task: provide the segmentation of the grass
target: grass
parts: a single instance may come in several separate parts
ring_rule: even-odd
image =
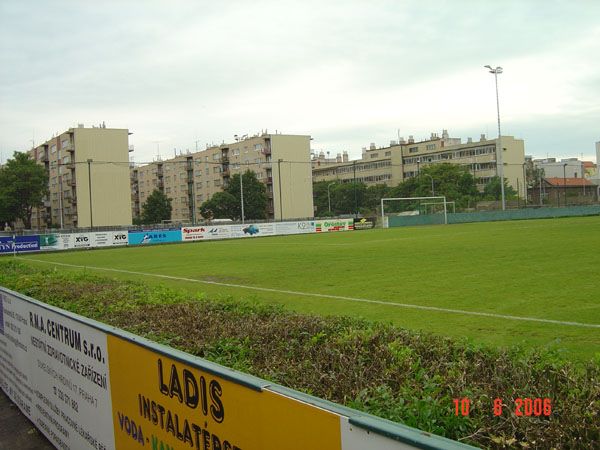
[[[31,264],[40,264],[32,259],[87,266],[86,271],[95,271],[92,267],[145,272],[207,281],[350,297],[472,311],[594,324],[600,324],[600,303],[597,292],[600,239],[600,217],[467,224],[265,238],[34,255],[23,256]],[[544,348],[556,350],[566,359],[587,360],[600,352],[600,329],[410,309],[390,305],[358,303],[346,300],[261,291],[122,273],[111,272],[109,276],[141,280],[153,284],[164,283],[196,293],[201,291],[211,298],[220,297],[247,299],[259,303],[279,304],[292,311],[325,315],[347,315],[395,324],[411,330],[423,330],[450,337],[465,337],[476,343],[490,344],[497,347],[518,345],[527,348]],[[58,270],[82,270],[62,268]]]

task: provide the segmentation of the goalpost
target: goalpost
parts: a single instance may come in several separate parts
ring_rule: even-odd
[[[389,198],[381,198],[381,215],[383,228],[389,228],[389,223],[387,215],[386,217],[384,206],[385,202],[406,202],[410,202],[407,208],[399,208],[402,210],[395,212],[397,216],[418,216],[422,215],[420,206],[425,206],[425,212],[426,214],[427,205],[443,205],[443,223],[448,224],[447,215],[447,207],[448,203],[445,196],[435,196],[433,197],[411,197]],[[420,202],[423,200],[440,200],[442,201],[424,203]],[[417,201],[417,208],[415,208],[413,204]],[[432,213],[435,214],[435,213],[432,207]]]

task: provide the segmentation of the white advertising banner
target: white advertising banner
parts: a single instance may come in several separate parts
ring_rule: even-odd
[[[112,408],[106,334],[85,324],[4,292],[0,292],[0,386],[14,402],[58,449],[81,449],[85,448],[114,449],[114,428],[112,420]]]
[[[210,225],[203,228],[207,229],[204,234],[204,239],[208,240],[217,239],[227,239],[232,237],[232,229],[231,231],[232,225],[224,225],[214,226]]]
[[[300,234],[309,233],[315,233],[315,222],[311,221],[300,221],[298,222],[285,222],[275,223],[275,234],[278,235]]]
[[[71,234],[71,248],[89,248],[92,246],[92,242],[91,233],[77,233],[75,234]]]
[[[109,231],[107,232],[98,232],[90,233],[91,243],[91,247],[106,247],[120,245],[128,245],[128,231]]]
[[[275,228],[273,223],[261,223],[259,224],[249,224],[231,225],[231,237],[236,238],[252,237],[263,236],[271,236],[275,235]]]

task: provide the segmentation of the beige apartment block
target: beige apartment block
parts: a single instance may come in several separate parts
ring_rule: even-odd
[[[95,128],[85,128],[81,125],[56,136],[31,150],[30,154],[38,163],[44,165],[48,173],[49,181],[49,196],[45,199],[43,208],[34,209],[32,219],[33,227],[44,228],[51,225],[63,228],[79,228],[130,225],[132,221],[131,201],[124,193],[130,191],[129,172],[129,151],[128,139],[129,133],[127,129],[113,129],[102,126]]]
[[[473,174],[480,190],[497,174],[497,159],[498,146],[497,139],[488,139],[482,134],[479,141],[468,140],[463,143],[460,138],[450,138],[445,129],[440,137],[433,132],[430,139],[417,142],[411,136],[408,140],[392,141],[388,147],[378,147],[373,143],[367,148],[363,148],[361,160],[349,161],[345,158],[335,160],[324,158],[322,153],[312,158],[313,181],[351,182],[355,179],[368,185],[384,184],[395,186],[407,178],[417,176],[422,168],[434,164],[445,163],[458,164],[466,168]],[[510,136],[502,136],[504,178],[524,197],[524,141]]]
[[[185,153],[168,160],[162,160],[131,168],[131,200],[134,217],[138,217],[149,195],[156,189],[160,190],[172,200],[172,221],[187,223],[203,220],[199,212],[200,205],[228,186],[232,176],[247,170],[255,172],[258,179],[266,185],[268,200],[268,218],[278,220],[313,217],[312,178],[310,160],[310,136],[296,135],[264,134],[248,137],[244,136],[232,143],[213,146],[201,151]]]

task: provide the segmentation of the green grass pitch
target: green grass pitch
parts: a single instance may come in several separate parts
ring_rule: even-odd
[[[149,283],[165,283],[213,297],[224,296],[278,304],[302,313],[353,315],[375,320],[392,322],[403,327],[454,337],[465,337],[474,341],[498,346],[518,344],[527,347],[549,347],[561,350],[567,358],[577,360],[588,359],[600,353],[600,327],[595,327],[517,320],[494,316],[480,316],[442,311],[414,309],[385,303],[398,303],[587,324],[600,324],[600,217],[520,221],[387,229],[338,233],[259,238],[34,255],[28,255],[23,258],[86,266],[87,271],[103,268],[158,274],[219,283],[209,284],[120,272],[97,272],[116,277],[143,280]],[[367,303],[342,299],[284,293],[277,290],[331,295],[380,301],[383,303]],[[274,289],[269,292],[222,285],[223,283]],[[61,267],[57,270],[83,270]]]

